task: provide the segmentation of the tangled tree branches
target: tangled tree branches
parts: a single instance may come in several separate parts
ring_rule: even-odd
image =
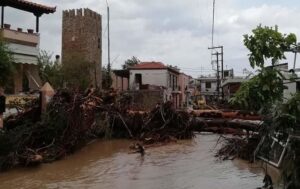
[[[222,143],[222,147],[217,151],[216,155],[219,159],[226,160],[232,160],[236,158],[239,158],[250,161],[252,162],[254,157],[254,153],[257,146],[260,140],[260,139],[259,135],[253,135],[253,136],[247,139],[247,138],[236,136],[238,137],[228,137],[220,136],[220,137],[217,144]]]
[[[48,106],[47,110],[40,119],[39,114],[39,106],[35,106],[22,113],[7,119],[5,124],[5,128],[0,134],[0,169],[4,169],[18,165],[34,165],[43,162],[50,162],[63,157],[67,154],[71,153],[79,147],[86,143],[88,139],[99,137],[130,138],[143,141],[147,144],[159,142],[166,142],[178,139],[187,139],[193,137],[193,132],[190,126],[190,119],[188,114],[184,112],[176,112],[172,107],[171,103],[159,105],[150,112],[130,111],[121,108],[123,101],[117,102],[115,93],[110,92],[102,94],[96,94],[92,91],[85,94],[68,91],[58,91]]]

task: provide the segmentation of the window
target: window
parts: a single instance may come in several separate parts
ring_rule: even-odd
[[[205,85],[207,89],[211,89],[211,82],[206,82]]]

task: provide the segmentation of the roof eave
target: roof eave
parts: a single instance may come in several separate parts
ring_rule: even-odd
[[[1,0],[0,5],[1,6],[8,6],[17,9],[33,13],[34,14],[39,16],[43,14],[48,14],[56,12],[56,7],[50,7],[43,5],[27,1],[23,0]]]

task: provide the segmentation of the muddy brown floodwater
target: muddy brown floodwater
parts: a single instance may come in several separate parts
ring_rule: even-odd
[[[243,161],[238,160],[221,162],[216,160],[213,149],[216,143],[218,136],[214,135],[198,135],[195,139],[165,146],[147,149],[144,158],[137,154],[128,154],[128,148],[131,142],[126,140],[99,141],[95,141],[76,153],[51,164],[44,164],[35,168],[16,169],[0,174],[0,189],[14,189],[18,188],[31,189],[59,189],[78,188],[82,189],[86,188],[97,189],[199,189],[254,189],[262,185],[263,173],[259,166],[255,164],[250,165]]]

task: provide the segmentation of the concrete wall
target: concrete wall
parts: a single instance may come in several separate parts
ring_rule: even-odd
[[[128,86],[129,81],[128,78],[117,76],[116,74],[112,73],[111,72],[112,82],[112,88],[113,88],[118,91],[124,91],[129,90],[129,84]]]
[[[186,106],[187,102],[188,102],[188,98],[190,97],[189,93],[187,93],[189,86],[190,77],[182,73],[179,76],[179,84],[181,93],[180,96],[180,107],[182,107]],[[187,89],[187,90],[184,89],[188,88]]]
[[[146,69],[148,70],[130,70],[130,76],[129,85],[130,89],[134,89],[135,83],[135,74],[141,74],[142,76],[142,83],[143,85],[146,84],[160,86],[168,87],[168,73],[167,69],[158,69],[150,70]]]
[[[147,111],[152,109],[159,103],[163,103],[164,101],[163,95],[165,94],[164,90],[140,90],[138,91],[129,91],[125,93],[128,93],[132,98],[132,100],[131,109],[136,110],[142,110]]]
[[[94,12],[89,9],[73,9],[63,11],[62,37],[62,63],[66,62],[71,59],[75,56],[79,56],[83,58],[90,63],[96,66],[96,81],[93,70],[91,73],[91,78],[93,81],[95,87],[96,83],[99,88],[103,87],[101,83],[102,77],[101,73],[102,65],[102,26],[101,15]]]

